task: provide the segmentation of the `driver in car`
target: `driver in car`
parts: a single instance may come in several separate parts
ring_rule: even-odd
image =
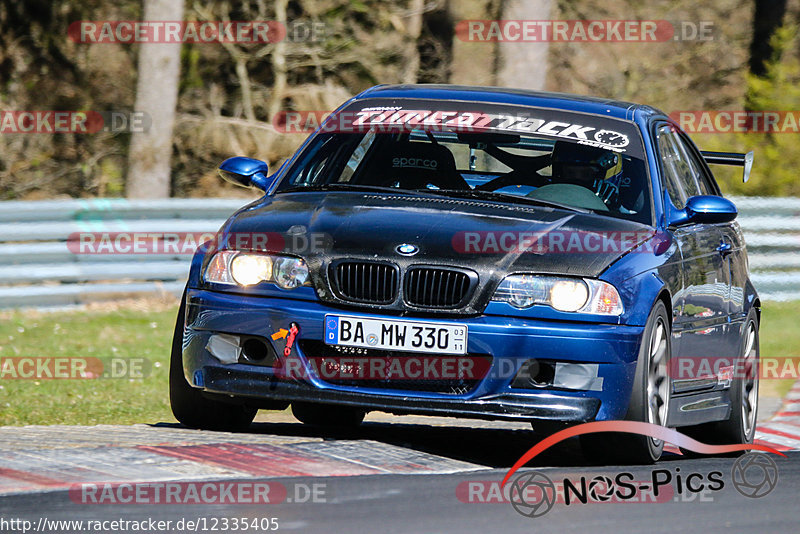
[[[619,185],[622,179],[622,159],[620,155],[612,151],[565,141],[557,141],[554,146],[552,156],[552,183],[563,183],[581,186],[591,190],[611,209],[619,209],[620,205]]]

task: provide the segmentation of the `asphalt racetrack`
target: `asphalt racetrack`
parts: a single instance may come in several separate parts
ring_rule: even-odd
[[[561,497],[540,517],[527,517],[516,511],[498,484],[511,466],[537,439],[523,424],[501,423],[469,427],[439,419],[433,425],[396,418],[397,423],[367,422],[359,430],[333,434],[297,423],[256,423],[247,434],[199,432],[168,425],[120,427],[24,427],[0,434],[5,462],[0,468],[0,532],[22,532],[8,519],[26,520],[31,531],[87,532],[126,531],[108,522],[103,529],[89,529],[88,521],[171,521],[169,531],[264,531],[274,518],[279,531],[338,533],[362,532],[397,533],[448,532],[732,532],[785,533],[798,531],[798,496],[800,489],[800,452],[786,451],[786,457],[768,454],[778,471],[771,485],[759,485],[765,496],[750,498],[737,489],[733,470],[736,458],[687,458],[672,450],[656,466],[593,466],[586,463],[575,441],[566,441],[538,457],[520,473],[541,473],[559,486],[568,478],[577,487],[605,474],[613,481],[623,472],[639,484],[635,498],[605,500],[596,486],[585,504],[573,497],[568,505]],[[181,502],[117,502],[113,496],[125,479],[135,486],[180,479],[185,484],[270,485],[272,502],[198,504],[181,493]],[[744,473],[753,488],[764,478],[756,467]],[[116,488],[105,495],[85,492],[89,480],[98,488]],[[653,496],[653,480],[660,481],[659,497]],[[696,493],[686,487],[698,488],[698,482],[709,486]],[[37,436],[54,435],[52,444]],[[57,521],[84,521],[66,525]]]

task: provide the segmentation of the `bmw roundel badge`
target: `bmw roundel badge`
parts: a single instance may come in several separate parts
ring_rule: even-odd
[[[419,252],[419,248],[416,245],[404,243],[395,248],[399,254],[407,256],[412,256]]]

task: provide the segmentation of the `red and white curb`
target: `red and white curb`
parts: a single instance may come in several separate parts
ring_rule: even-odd
[[[326,440],[312,437],[265,434],[235,434],[143,425],[101,425],[90,427],[57,425],[53,426],[0,427],[0,495],[66,489],[80,483],[186,481],[322,476],[348,476],[372,474],[442,474],[489,469],[484,466],[424,452],[393,444],[370,440]],[[800,450],[800,380],[784,398],[782,408],[769,420],[758,423],[755,442],[773,447],[781,451]],[[668,452],[679,453],[676,447],[667,446]]]
[[[799,379],[785,397],[781,408],[776,412],[772,418],[758,425],[755,436],[756,443],[771,446],[781,451],[800,450],[800,381]]]
[[[0,427],[0,495],[69,489],[81,484],[148,483],[180,481],[228,480],[262,478],[346,476],[373,474],[443,474],[485,469],[485,467],[408,448],[371,440],[325,440],[310,438],[286,438],[281,436],[203,432],[176,428],[152,428],[145,425],[124,426],[101,425],[93,427]]]

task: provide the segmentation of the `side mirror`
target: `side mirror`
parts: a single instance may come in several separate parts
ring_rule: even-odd
[[[219,167],[218,171],[221,177],[226,181],[238,186],[247,187],[254,187],[266,191],[271,184],[267,177],[268,171],[268,165],[263,161],[245,157],[233,157],[224,161]]]
[[[719,196],[707,195],[692,196],[687,200],[685,208],[677,212],[671,223],[672,226],[677,226],[689,224],[712,224],[729,222],[734,220],[738,216],[738,211],[735,205],[729,200]]]

